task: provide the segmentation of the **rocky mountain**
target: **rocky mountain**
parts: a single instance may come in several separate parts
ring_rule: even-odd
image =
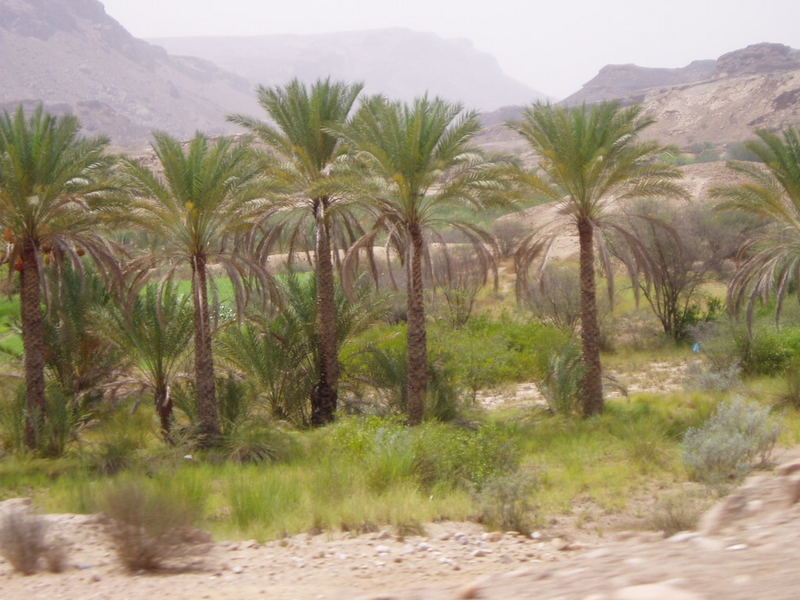
[[[697,60],[682,68],[653,68],[641,67],[633,64],[621,65],[608,65],[602,68],[594,78],[588,82],[577,92],[564,100],[564,104],[577,105],[634,96],[652,88],[692,83],[711,78],[715,72],[716,60]]]
[[[442,39],[435,34],[399,29],[390,29],[308,35],[276,35],[249,37],[219,37],[163,38],[151,40],[175,54],[201,57],[243,77],[253,84],[280,84],[296,77],[306,82],[328,76],[349,81],[364,81],[369,92],[380,92],[392,97],[408,100],[427,91],[481,110],[492,110],[504,105],[528,103],[544,96],[504,74],[493,56],[479,51],[467,40]]]
[[[0,62],[3,66],[3,80],[0,86],[0,108],[12,108],[20,103],[30,106],[43,102],[49,110],[60,113],[72,112],[80,117],[87,133],[106,133],[119,145],[142,145],[154,129],[163,129],[180,136],[188,136],[198,129],[216,133],[230,130],[224,119],[227,112],[256,110],[249,82],[202,59],[169,56],[165,50],[135,38],[107,14],[99,0],[0,0]]]
[[[800,124],[800,51],[781,44],[761,43],[731,52],[711,61],[696,61],[681,69],[648,69],[631,65],[614,65],[605,67],[578,92],[562,102],[570,105],[608,100],[618,100],[624,103],[640,103],[657,122],[646,131],[646,136],[684,148],[699,144],[711,144],[720,152],[730,145],[751,138],[756,129],[777,129]],[[486,128],[480,139],[491,149],[517,152],[524,151],[524,143],[501,124],[507,120],[519,118],[521,106],[511,106],[483,115]]]

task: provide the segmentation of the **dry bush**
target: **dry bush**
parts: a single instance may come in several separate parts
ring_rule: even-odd
[[[522,294],[522,300],[537,318],[560,329],[571,332],[576,331],[581,318],[580,297],[580,281],[577,267],[572,265],[560,265],[551,263],[545,266],[538,281],[531,284]]]
[[[129,571],[154,570],[175,565],[175,561],[204,554],[210,549],[211,541],[210,535],[193,527],[198,518],[197,509],[166,493],[131,482],[119,482],[108,489],[101,500],[105,515],[107,532],[113,542],[118,558]]]
[[[501,257],[507,258],[513,255],[523,237],[530,233],[530,227],[523,222],[513,218],[507,217],[496,220],[492,226],[492,232],[496,240]]]
[[[705,490],[688,490],[663,497],[656,505],[652,513],[646,521],[647,528],[656,531],[661,531],[668,537],[682,531],[688,531],[696,529],[701,516],[711,505],[715,498]]]
[[[61,573],[65,571],[67,567],[68,547],[67,543],[63,538],[57,537],[48,543],[43,556],[47,570],[52,573]]]
[[[47,524],[43,517],[34,513],[29,507],[9,509],[0,520],[0,552],[16,571],[29,575],[34,573],[38,570],[40,561],[47,551],[46,536]]]

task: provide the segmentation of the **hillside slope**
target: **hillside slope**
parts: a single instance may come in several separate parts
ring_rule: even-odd
[[[656,124],[646,131],[645,136],[684,148],[692,144],[708,142],[715,145],[718,150],[753,137],[754,130],[762,128],[775,130],[800,124],[800,51],[784,45],[763,43],[728,53],[713,61],[696,61],[684,69],[646,69],[630,65],[606,67],[579,92],[566,99],[565,104],[614,100],[624,103],[641,103],[647,113],[656,119]],[[524,146],[520,138],[502,125],[505,120],[519,118],[521,106],[509,106],[482,116],[487,128],[482,135],[484,142],[493,149],[517,152]],[[656,83],[654,87],[640,87]]]
[[[118,145],[141,145],[147,140],[152,129],[164,129],[186,138],[199,129],[215,133],[232,130],[224,121],[226,113],[237,110],[254,110],[256,105],[248,81],[224,71],[205,60],[171,57],[162,49],[135,38],[105,12],[102,4],[96,0],[0,0],[0,62],[3,66],[3,81],[0,87],[0,108],[11,108],[20,103],[31,106],[43,101],[48,109],[57,112],[73,112],[80,117],[87,133],[108,133]]]

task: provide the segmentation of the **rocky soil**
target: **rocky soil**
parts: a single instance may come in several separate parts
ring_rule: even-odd
[[[800,448],[781,457],[786,462],[773,473],[756,475],[704,515],[697,532],[681,532],[665,540],[660,533],[618,532],[604,539],[574,530],[545,530],[526,536],[513,532],[483,532],[478,525],[462,523],[428,524],[424,536],[400,537],[387,530],[364,535],[340,533],[298,536],[264,544],[253,541],[217,543],[207,557],[184,568],[156,574],[129,574],[118,565],[99,518],[91,515],[49,515],[51,534],[65,539],[69,546],[68,568],[64,573],[24,576],[14,573],[8,563],[0,561],[0,596],[3,600],[42,599],[149,599],[153,597],[179,599],[259,599],[465,600],[475,598],[502,600],[522,598],[581,600],[759,600],[793,600],[800,597],[800,546]],[[0,504],[1,511],[25,501],[14,500]]]

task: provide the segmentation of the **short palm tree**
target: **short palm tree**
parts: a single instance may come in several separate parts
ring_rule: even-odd
[[[616,103],[605,103],[598,105],[573,108],[536,104],[526,109],[520,121],[508,123],[509,127],[526,139],[538,156],[538,171],[525,174],[524,179],[538,193],[561,204],[563,212],[571,217],[577,229],[580,249],[581,329],[584,376],[581,387],[582,411],[585,416],[603,412],[602,374],[600,356],[600,333],[598,323],[595,272],[595,246],[599,248],[610,282],[613,275],[604,247],[603,230],[608,224],[609,210],[615,201],[629,198],[685,194],[675,181],[680,175],[680,170],[657,161],[664,148],[655,142],[641,142],[637,138],[654,120],[642,115],[641,106],[623,107]],[[517,252],[518,276],[526,273],[532,261],[546,254],[550,236],[539,230],[523,240]]]
[[[377,95],[365,101],[350,123],[336,128],[336,132],[354,153],[363,176],[359,194],[376,215],[378,226],[388,232],[389,242],[399,248],[407,270],[408,368],[408,419],[411,424],[418,424],[423,419],[428,378],[427,344],[424,299],[423,261],[426,250],[426,232],[438,226],[451,226],[459,230],[483,252],[488,235],[468,223],[455,222],[443,216],[442,208],[463,205],[479,210],[490,204],[499,202],[508,188],[509,163],[505,160],[489,158],[470,143],[481,128],[475,112],[462,112],[462,107],[437,98],[422,97],[409,104],[394,102]]]
[[[132,379],[139,389],[144,389],[152,393],[159,420],[162,435],[167,442],[171,441],[173,404],[171,389],[181,370],[183,360],[187,355],[193,332],[193,309],[190,296],[179,292],[176,283],[167,281],[162,285],[150,283],[140,290],[137,286],[129,287],[119,294],[115,302],[97,311],[95,315],[96,326],[131,362]]]
[[[180,267],[190,267],[194,320],[194,342],[195,378],[199,443],[207,447],[219,441],[220,429],[211,338],[212,326],[209,304],[209,266],[218,263],[231,281],[238,308],[242,310],[252,284],[268,285],[267,276],[247,251],[238,245],[239,234],[248,228],[253,215],[263,209],[255,183],[258,171],[247,148],[224,138],[214,142],[199,133],[185,146],[165,133],[156,133],[153,146],[161,171],[157,173],[138,161],[125,160],[125,172],[133,197],[122,217],[157,238],[162,245],[161,249],[132,261],[131,270],[145,271],[160,265],[166,278],[170,279]]]
[[[740,255],[745,258],[728,286],[729,306],[737,311],[746,305],[749,323],[759,299],[767,299],[774,294],[777,296],[776,321],[780,319],[785,297],[800,285],[800,129],[788,128],[780,135],[766,131],[757,131],[758,139],[747,143],[746,147],[759,158],[762,164],[749,162],[732,162],[727,165],[748,180],[744,183],[716,188],[711,193],[722,201],[719,208],[742,211],[759,219],[763,225],[740,247]]]
[[[266,215],[280,222],[272,229],[273,236],[284,230],[288,231],[290,257],[297,248],[295,244],[309,232],[314,235],[317,313],[320,349],[316,384],[311,393],[313,425],[322,425],[334,420],[338,399],[339,360],[335,329],[336,317],[333,253],[338,257],[341,244],[346,247],[359,227],[346,196],[337,193],[330,184],[334,163],[341,152],[341,143],[326,128],[343,123],[348,117],[363,86],[325,80],[317,80],[310,88],[296,79],[284,87],[258,88],[258,101],[276,126],[243,115],[233,115],[229,119],[254,133],[269,149],[270,153],[265,156],[265,167],[272,181],[278,183],[271,196],[276,199]]]
[[[47,114],[40,106],[27,118],[21,107],[13,114],[3,113],[0,117],[0,225],[6,245],[5,261],[20,274],[20,292],[27,406],[25,441],[29,449],[37,446],[37,432],[45,419],[44,332],[41,304],[41,271],[45,257],[53,256],[56,261],[71,260],[77,265],[81,255],[88,251],[98,260],[110,263],[112,253],[108,244],[98,232],[99,212],[103,204],[104,194],[109,188],[107,174],[112,161],[105,153],[107,140],[100,138],[85,139],[79,135],[80,123],[72,116],[57,117]]]

